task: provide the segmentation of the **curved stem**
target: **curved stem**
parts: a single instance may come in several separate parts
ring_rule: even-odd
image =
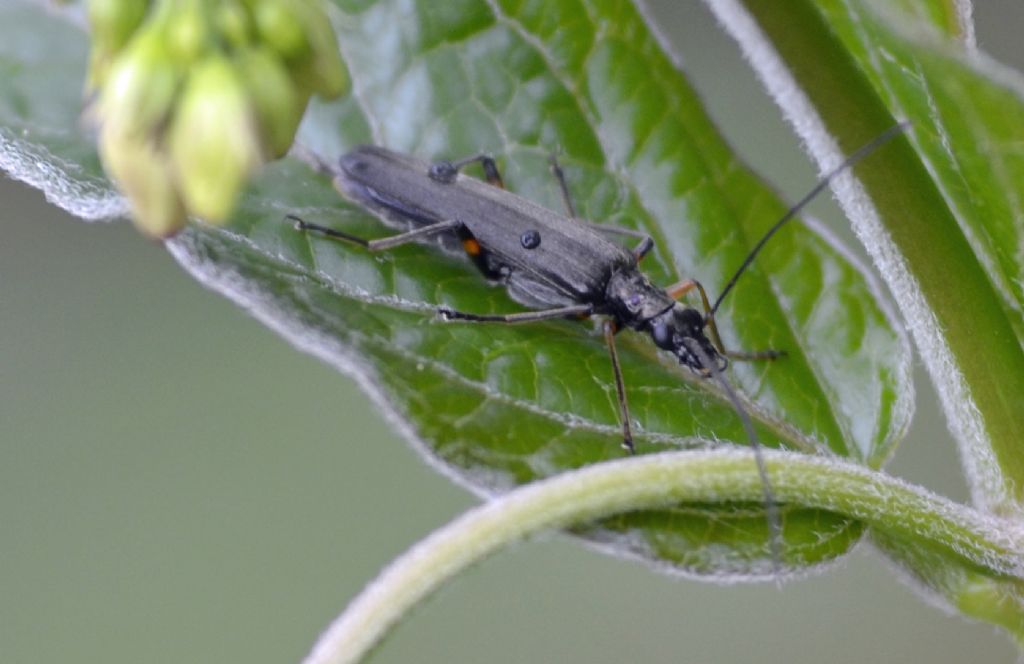
[[[523,487],[472,510],[427,537],[395,561],[358,595],[322,636],[305,661],[309,664],[356,662],[366,655],[404,614],[458,572],[508,544],[540,530],[563,527],[632,510],[654,508],[695,501],[760,501],[763,488],[749,450],[713,450],[701,452],[672,452],[600,463]],[[1024,576],[1024,535],[1020,528],[988,517],[879,472],[837,460],[766,449],[765,462],[778,500],[808,507],[826,509],[859,519],[895,539],[912,539],[956,555],[994,574]]]
[[[1024,393],[1024,354],[1014,321],[997,281],[993,281],[990,254],[979,253],[970,239],[991,215],[987,205],[974,208],[949,193],[963,187],[959,173],[946,180],[931,154],[947,155],[956,163],[974,162],[981,168],[1003,168],[995,120],[984,120],[985,140],[967,135],[952,137],[943,116],[995,117],[1021,111],[1019,92],[1009,93],[984,113],[959,106],[969,105],[994,83],[973,71],[971,54],[956,54],[954,42],[943,43],[943,59],[930,64],[925,52],[939,52],[937,41],[926,46],[907,41],[911,22],[902,30],[861,2],[790,1],[783,12],[773,0],[722,0],[706,3],[740,44],[750,62],[823,170],[829,168],[845,153],[891,126],[895,118],[913,118],[916,136],[941,137],[941,146],[933,151],[919,138],[896,141],[884,148],[885,156],[858,170],[856,178],[837,183],[836,197],[893,295],[918,346],[959,446],[976,506],[1005,515],[1024,513],[1024,410],[1012,396]],[[957,81],[958,89],[973,91],[954,101],[940,91],[942,79]],[[950,108],[922,112],[943,97]],[[999,201],[1015,195],[1004,186],[991,200]],[[987,145],[979,157],[970,157],[974,143]],[[977,330],[985,330],[986,343],[978,344]],[[971,190],[970,201],[982,200],[980,192]]]

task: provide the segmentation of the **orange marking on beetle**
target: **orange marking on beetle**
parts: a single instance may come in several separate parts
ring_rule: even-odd
[[[465,252],[471,256],[478,256],[482,251],[481,247],[479,243],[476,239],[470,238],[463,241],[463,245]]]

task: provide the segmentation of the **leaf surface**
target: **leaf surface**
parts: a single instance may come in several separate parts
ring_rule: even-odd
[[[792,3],[784,21],[772,3],[750,0],[743,2],[820,118],[821,127],[844,151],[899,119],[914,122],[907,142],[892,146],[891,158],[858,173],[877,210],[878,222],[864,216],[855,226],[909,322],[961,449],[976,505],[996,513],[1019,513],[1024,476],[1024,403],[1024,352],[1022,348],[1022,237],[1024,233],[1021,145],[1024,140],[1024,77],[974,50],[969,42],[970,26],[961,24],[964,3],[907,1],[892,4],[861,0],[846,2],[820,0]],[[800,119],[801,131],[820,161],[829,151],[809,128],[817,125],[795,100],[775,93],[783,107]],[[844,204],[851,210],[858,204],[849,196]]]
[[[358,143],[375,143],[428,158],[456,158],[484,151],[496,155],[509,189],[558,210],[562,203],[546,159],[557,149],[581,217],[649,232],[657,245],[643,266],[654,282],[666,285],[693,276],[716,296],[758,238],[787,207],[735,157],[704,113],[691,87],[662,51],[631,2],[349,2],[338,0],[332,15],[355,86],[349,99],[311,108],[299,136],[304,147],[329,162]],[[440,323],[433,312],[441,305],[481,314],[522,310],[500,287],[485,282],[466,259],[429,245],[407,246],[376,255],[295,232],[283,217],[290,213],[368,238],[395,232],[335,193],[328,181],[294,158],[271,166],[252,184],[231,226],[221,231],[197,225],[167,245],[185,267],[301,346],[360,378],[388,410],[396,426],[459,481],[484,494],[623,454],[607,348],[593,323],[564,321],[518,326]],[[763,444],[843,456],[877,469],[905,432],[912,406],[908,345],[893,325],[870,278],[821,234],[795,223],[776,236],[719,312],[724,341],[732,349],[786,349],[788,357],[775,363],[732,364],[728,378],[743,393]],[[619,517],[580,531],[616,549],[705,574],[747,574],[765,570],[767,528],[760,504],[699,505]],[[640,453],[703,444],[749,444],[737,414],[712,382],[695,376],[658,353],[650,341],[625,331],[618,341]],[[822,510],[783,509],[786,565],[807,566],[845,552],[859,536],[861,526]],[[38,130],[65,125],[71,147],[40,140],[63,178],[77,185],[93,183],[97,162],[77,121],[78,97],[53,100],[45,90],[29,91],[27,105],[58,105],[58,118]],[[1,12],[21,12],[66,31],[69,54],[56,64],[63,85],[78,91],[86,37],[36,9],[16,5]],[[4,100],[3,131],[16,132],[17,115]],[[81,196],[50,194],[73,211]],[[26,81],[34,65],[11,51]]]

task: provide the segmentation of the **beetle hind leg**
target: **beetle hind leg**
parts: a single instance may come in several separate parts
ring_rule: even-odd
[[[294,226],[296,230],[315,233],[327,238],[361,246],[371,252],[381,252],[411,242],[444,232],[456,231],[464,226],[461,222],[453,220],[443,221],[417,228],[407,232],[382,238],[369,240],[341,231],[314,223],[309,223],[294,215],[287,215],[286,218],[294,222]]]

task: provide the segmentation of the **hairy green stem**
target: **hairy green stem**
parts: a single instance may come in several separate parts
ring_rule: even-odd
[[[857,170],[857,176],[879,214],[879,227],[860,222],[860,234],[909,323],[962,449],[976,506],[1005,515],[1020,514],[1024,500],[1024,412],[1018,396],[1024,393],[1024,353],[1001,295],[984,268],[984,257],[975,253],[952,207],[948,204],[934,173],[909,140],[897,140],[884,149],[885,157]],[[783,12],[773,0],[738,0],[763,35],[735,31],[735,16],[729,16],[735,37],[740,40],[763,78],[775,77],[774,86],[786,86],[790,79],[800,95],[773,93],[786,111],[799,119],[794,121],[805,139],[818,121],[837,144],[844,154],[891,127],[895,119],[915,121],[922,136],[945,135],[946,128],[924,115],[885,87],[902,89],[907,83],[888,70],[876,72],[871,57],[881,60],[902,41],[871,12],[870,3],[814,0],[787,3]],[[763,39],[786,67],[769,73],[763,54],[754,59],[752,47]],[[877,43],[866,46],[840,29],[850,21],[861,30],[875,30]],[[918,62],[905,77],[914,79],[937,75]],[[958,60],[948,55],[949,75],[959,74],[958,63],[970,61],[966,53]],[[1017,113],[1019,99],[998,112]],[[807,115],[802,99],[809,103],[817,117]],[[904,90],[901,95],[923,95]],[[923,56],[931,49],[919,46]],[[871,55],[856,55],[865,48]],[[955,144],[942,150],[958,150]],[[962,186],[957,175],[954,187]]]
[[[305,664],[322,664],[360,661],[411,608],[457,573],[512,542],[542,530],[579,524],[631,510],[648,509],[690,502],[760,501],[763,488],[753,457],[748,450],[715,450],[664,453],[601,463],[528,485],[472,510],[427,537],[386,568],[347,608],[320,638]],[[861,520],[894,539],[915,541],[959,558],[972,567],[990,572],[994,576],[1024,574],[1024,536],[1020,529],[981,514],[879,472],[838,460],[765,450],[765,462],[778,501],[834,511]]]

